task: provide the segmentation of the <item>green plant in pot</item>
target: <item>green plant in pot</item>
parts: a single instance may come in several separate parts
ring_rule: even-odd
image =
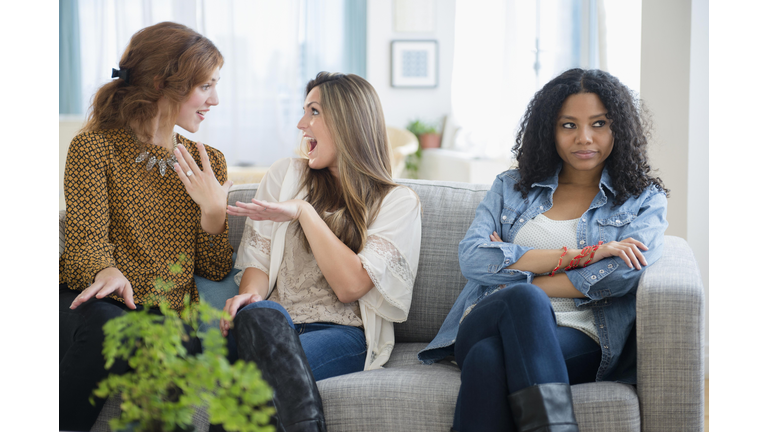
[[[217,310],[202,300],[194,305],[186,295],[184,309],[179,313],[173,310],[160,298],[159,309],[152,312],[147,308],[111,320],[104,325],[105,339],[103,349],[108,369],[118,359],[126,360],[132,370],[122,375],[112,374],[100,383],[93,395],[103,398],[115,395],[122,396],[121,417],[109,420],[111,430],[139,430],[144,431],[193,430],[193,416],[197,406],[207,406],[211,424],[221,424],[225,430],[250,431],[275,431],[269,423],[275,409],[269,405],[274,394],[255,365],[240,360],[231,365],[227,359],[226,341],[217,328],[212,327],[201,333],[199,322],[217,322],[225,312]],[[182,342],[194,336],[201,338],[202,354],[189,354]],[[154,285],[165,292],[174,285],[158,279]],[[171,271],[175,273],[186,258],[181,254],[178,262],[171,265]]]
[[[422,149],[437,148],[440,146],[441,134],[438,133],[438,128],[437,123],[433,123],[425,122],[417,119],[410,122],[405,128],[413,133],[419,139],[419,146],[416,152],[406,158],[406,170],[411,178],[417,178],[418,174],[418,170],[422,155]]]

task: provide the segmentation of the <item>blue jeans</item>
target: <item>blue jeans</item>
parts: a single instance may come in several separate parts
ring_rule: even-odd
[[[238,294],[239,289],[238,285],[234,282],[235,277],[241,270],[233,267],[232,269],[221,281],[213,281],[194,274],[194,279],[200,298],[218,310],[223,310],[227,300]],[[236,260],[236,253],[234,253],[232,259],[233,266]],[[218,321],[214,323],[214,327],[218,329]]]
[[[479,303],[459,326],[455,349],[456,360],[461,370],[461,385],[456,405],[453,428],[462,432],[474,430],[489,431],[515,431],[507,396],[532,385],[548,383],[566,383],[575,384],[595,381],[602,354],[599,344],[581,331],[557,325],[549,299],[541,289],[531,284],[517,284],[498,291]]]
[[[300,341],[316,381],[337,376],[362,371],[364,368],[367,348],[364,332],[361,328],[325,322],[298,324],[294,324],[289,314],[280,304],[268,300],[264,300],[244,306],[238,312],[254,308],[269,308],[281,311],[288,322],[299,334]],[[237,347],[235,335],[236,327],[228,336],[228,347],[231,361],[236,359]]]

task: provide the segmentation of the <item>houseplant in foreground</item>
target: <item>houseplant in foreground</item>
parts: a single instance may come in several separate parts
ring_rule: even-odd
[[[102,399],[114,395],[122,396],[121,417],[110,420],[110,429],[117,430],[132,428],[144,431],[175,430],[192,430],[193,415],[197,406],[207,406],[211,424],[221,423],[225,430],[252,431],[273,431],[274,427],[268,424],[275,409],[267,404],[272,400],[273,393],[254,364],[239,360],[232,366],[227,359],[226,341],[217,328],[210,328],[204,332],[200,331],[199,322],[217,322],[223,314],[202,300],[194,305],[186,295],[184,308],[179,314],[159,298],[159,314],[150,312],[149,308],[125,314],[108,322],[104,327],[105,337],[103,351],[108,369],[118,359],[125,359],[131,368],[130,372],[120,375],[112,374],[100,383],[94,394]],[[191,355],[181,343],[188,338],[185,325],[192,329],[190,335],[199,337],[203,348],[202,353]],[[154,283],[162,292],[170,289],[173,285],[159,279]],[[178,262],[171,265],[171,272],[180,271],[180,264],[187,258],[181,255]]]

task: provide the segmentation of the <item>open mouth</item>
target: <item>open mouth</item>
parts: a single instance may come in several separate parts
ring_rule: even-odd
[[[206,113],[205,111],[198,111],[196,112],[200,117],[204,118]]]
[[[311,152],[316,148],[317,144],[317,140],[315,139],[310,138],[309,141],[309,152]]]

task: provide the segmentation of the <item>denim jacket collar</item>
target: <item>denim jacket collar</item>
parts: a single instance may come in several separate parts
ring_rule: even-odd
[[[550,188],[554,192],[558,185],[559,178],[559,174],[562,169],[562,162],[557,167],[555,173],[551,176],[544,180],[540,182],[536,182],[532,184],[532,187],[543,187]],[[612,183],[612,180],[608,172],[607,166],[605,166],[601,172],[600,187],[601,191],[605,186],[615,197],[616,193]]]

